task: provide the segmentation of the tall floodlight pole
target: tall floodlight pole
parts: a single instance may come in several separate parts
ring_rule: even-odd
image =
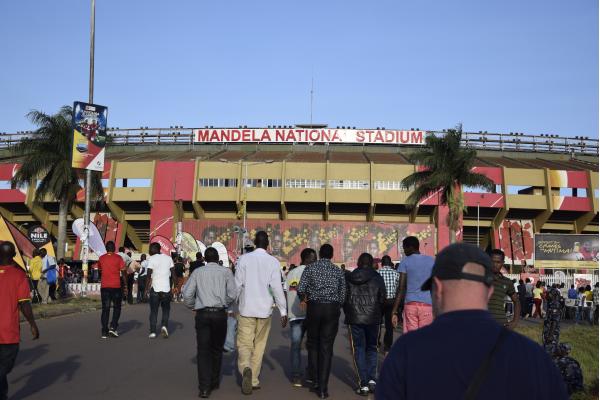
[[[90,215],[91,176],[92,171],[89,169],[86,170],[85,196],[84,227],[82,249],[83,247],[82,267],[84,274],[82,284],[82,294],[85,295],[87,288],[88,260],[89,250],[89,237]],[[90,52],[89,75],[89,92],[88,103],[93,104],[94,80],[94,67],[95,33],[95,0],[91,0],[91,11],[90,34]]]
[[[477,202],[477,245],[479,248],[480,240],[480,202]]]

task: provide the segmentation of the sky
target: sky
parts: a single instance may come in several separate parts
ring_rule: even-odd
[[[311,81],[313,86],[312,122],[334,125],[370,128],[441,130],[462,122],[466,131],[512,132],[598,137],[598,1],[530,0],[483,1],[479,0],[361,1],[346,0],[298,1],[96,0],[95,103],[109,106],[108,126],[124,128],[183,126],[187,127],[292,125],[311,122]],[[0,2],[0,133],[33,129],[25,116],[32,108],[53,114],[63,105],[88,99],[90,1],[80,0],[22,0]]]

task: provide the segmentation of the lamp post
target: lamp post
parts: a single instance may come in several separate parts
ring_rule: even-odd
[[[85,196],[84,222],[82,242],[82,268],[83,272],[82,287],[82,296],[86,296],[87,286],[88,263],[89,249],[89,237],[90,215],[91,176],[92,172],[90,169],[86,169]],[[95,0],[91,0],[90,42],[90,52],[89,75],[89,95],[88,102],[93,105],[94,81],[94,60],[95,38]]]
[[[480,203],[478,200],[477,205],[477,245],[479,248],[480,240]]]

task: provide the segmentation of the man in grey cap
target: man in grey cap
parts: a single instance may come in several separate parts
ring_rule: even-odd
[[[384,363],[378,383],[376,396],[377,400],[422,399],[526,399],[537,398],[568,399],[566,388],[559,372],[543,349],[532,341],[503,327],[494,320],[487,308],[488,301],[495,289],[491,258],[477,247],[466,243],[449,245],[437,255],[431,277],[423,284],[422,289],[431,291],[434,320],[432,324],[401,336],[396,342]]]

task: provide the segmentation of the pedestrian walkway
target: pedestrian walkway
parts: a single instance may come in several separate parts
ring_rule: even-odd
[[[196,344],[193,313],[180,304],[172,303],[169,339],[148,339],[148,305],[124,305],[119,326],[120,338],[104,340],[99,339],[99,311],[38,321],[41,334],[40,340],[33,342],[29,337],[27,328],[23,328],[23,339],[15,368],[9,376],[10,399],[38,399],[63,398],[98,399],[198,399],[195,358]],[[247,399],[311,399],[316,397],[305,388],[295,388],[290,384],[289,345],[289,328],[281,329],[276,312],[271,334],[265,354],[261,376],[261,389],[253,392]],[[354,397],[355,376],[346,328],[341,326],[335,343],[332,372],[329,387],[330,399],[344,399]],[[223,379],[219,389],[211,394],[211,399],[238,399],[242,397],[237,371],[236,356],[235,353],[223,355]],[[306,366],[306,351],[303,350],[303,366]]]

